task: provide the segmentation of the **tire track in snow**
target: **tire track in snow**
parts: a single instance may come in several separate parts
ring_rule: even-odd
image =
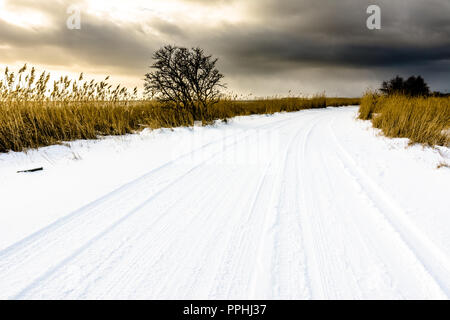
[[[311,136],[305,140],[302,153],[302,180],[309,183],[303,187],[300,216],[305,242],[307,269],[314,299],[324,299],[391,298],[442,297],[442,293],[436,285],[426,277],[426,273],[414,266],[415,258],[407,253],[404,246],[380,220],[374,219],[370,203],[363,199],[354,187],[354,177],[347,174],[339,164],[337,145],[332,139],[324,140],[323,137],[331,137],[327,132],[327,126],[330,120],[330,113],[325,113],[320,123],[310,132]],[[384,268],[382,262],[390,264],[388,269]],[[406,268],[401,268],[403,260]],[[394,282],[390,283],[390,275]],[[375,241],[381,241],[381,246]]]
[[[42,261],[43,252],[41,248],[49,248],[50,244],[46,235],[59,232],[60,236],[54,237],[53,243],[59,248],[55,251],[66,257],[60,262],[55,264],[54,251],[48,250],[47,264],[41,264],[41,268],[46,271],[33,281],[15,297],[19,297],[39,282],[44,280],[56,271],[60,269],[72,259],[84,251],[139,210],[144,205],[167,190],[183,178],[201,168],[203,164],[226,151],[227,149],[236,145],[253,133],[250,133],[230,144],[204,161],[192,167],[167,183],[161,188],[153,192],[151,196],[140,202],[132,201],[136,196],[137,189],[144,189],[147,178],[152,178],[154,174],[161,174],[163,169],[174,170],[170,166],[181,159],[205,148],[203,146],[155,169],[143,176],[117,189],[111,193],[65,217],[45,228],[4,250],[0,254],[0,272],[4,280],[0,283],[7,284],[13,282],[20,282],[25,283],[30,282],[32,275],[28,274],[26,278],[20,279],[9,279],[9,270],[13,273],[17,273],[17,265],[25,265],[31,263],[33,256]],[[79,232],[80,226],[73,230],[69,226],[84,217],[95,227],[96,235],[85,241],[83,232]],[[95,212],[100,220],[108,220],[114,216],[106,218],[104,213],[115,208],[117,212],[116,222],[108,224],[101,232],[97,231],[99,223],[92,221]],[[292,122],[294,118],[288,118],[261,126],[259,128],[277,128],[287,122]],[[127,208],[132,206],[132,210],[117,206],[117,198],[121,198],[121,206],[125,203]],[[78,238],[74,239],[67,235],[78,233]],[[241,136],[242,132],[225,138]],[[75,249],[67,250],[71,245]],[[123,210],[127,214],[120,214]],[[72,254],[66,255],[69,250]],[[16,267],[11,270],[12,265]],[[82,246],[78,244],[84,242]],[[104,208],[106,203],[108,207]],[[163,185],[165,177],[163,177]]]
[[[304,242],[305,253],[305,271],[307,275],[310,298],[313,299],[320,297],[324,297],[323,281],[327,282],[327,276],[321,273],[321,268],[316,255],[320,255],[323,250],[317,240],[324,234],[320,233],[316,233],[312,231],[313,226],[310,215],[318,212],[317,208],[311,209],[310,204],[307,202],[311,199],[307,195],[307,191],[318,194],[323,190],[312,190],[312,186],[303,184],[299,195],[301,199],[298,210],[299,214],[298,218],[301,224],[302,238]],[[299,152],[301,155],[299,158],[301,165],[300,174],[296,177],[300,177],[300,181],[311,181],[306,176],[306,170],[312,170],[319,169],[312,163],[307,161],[308,149],[308,144],[311,143],[310,136],[318,122],[316,122],[310,129],[305,137],[302,141]]]
[[[382,190],[370,176],[366,174],[339,141],[332,128],[334,119],[328,123],[328,129],[341,155],[341,159],[345,168],[359,185],[367,196],[396,231],[427,272],[432,276],[441,289],[450,297],[450,257],[430,240],[410,219],[401,207],[387,194]]]
[[[274,169],[274,158],[279,157],[279,153],[271,157],[271,159],[261,178],[255,189],[255,193],[252,197],[252,201],[244,206],[248,208],[248,213],[243,217],[241,222],[237,223],[233,232],[236,236],[230,239],[230,242],[226,251],[227,253],[221,263],[222,267],[220,272],[217,276],[217,285],[211,297],[238,297],[245,298],[249,296],[253,297],[257,297],[259,292],[269,292],[271,287],[270,279],[273,275],[273,270],[270,269],[272,256],[266,252],[265,259],[262,259],[263,246],[266,251],[268,246],[274,246],[274,241],[273,237],[274,233],[273,219],[269,219],[269,214],[274,213],[272,207],[276,208],[276,199],[280,195],[273,190],[278,191],[280,182],[274,180],[280,173],[285,171],[285,166],[279,166],[279,171],[276,176]],[[296,134],[288,141],[286,150],[282,150],[285,159],[291,148],[292,142],[297,138],[298,134]],[[296,131],[302,131],[304,128],[300,126]],[[271,167],[271,175],[269,178],[269,167]],[[250,250],[254,247],[258,248],[255,250]]]
[[[297,156],[292,156],[296,148],[307,141],[310,133],[320,120],[323,115],[319,115],[310,121],[305,127],[301,128],[294,133],[285,152],[279,176],[280,181],[278,182],[279,188],[278,201],[274,220],[271,227],[273,234],[273,255],[271,263],[271,275],[272,281],[271,285],[272,295],[280,298],[293,299],[307,299],[311,297],[311,284],[307,276],[307,268],[305,250],[305,244],[300,227],[299,214],[300,209],[298,200],[299,194],[298,165]],[[288,250],[286,249],[293,246],[294,250]],[[294,154],[298,155],[298,151]]]
[[[89,248],[95,243],[100,240],[135,214],[139,212],[145,205],[152,201],[163,193],[169,190],[173,186],[178,183],[182,179],[196,171],[196,169],[200,168],[202,163],[195,167],[182,176],[177,179],[164,188],[157,192],[126,214],[102,231],[91,238],[83,245],[72,252],[60,262],[50,268],[43,274],[35,279],[28,285],[18,293],[11,299],[19,299],[23,296],[29,291],[33,289],[39,283],[44,281],[67,264]]]
[[[226,223],[222,224],[217,223],[215,228],[211,228],[211,224],[210,217],[214,217],[214,211],[210,208],[207,214],[203,216],[204,213],[198,213],[197,216],[202,216],[204,223],[202,226],[191,226],[189,221],[184,227],[187,230],[205,230],[209,228],[208,232],[203,231],[205,237],[207,236],[209,240],[207,243],[210,244],[206,247],[203,246],[204,239],[199,239],[190,245],[189,249],[182,252],[177,253],[179,243],[173,240],[169,247],[166,246],[156,250],[159,252],[166,252],[164,259],[166,260],[172,256],[177,256],[177,261],[183,261],[190,256],[196,255],[198,251],[201,251],[204,258],[210,260],[206,257],[211,256],[211,252],[222,251],[229,252],[229,250],[218,249],[219,242],[227,244],[230,240],[226,241],[220,238],[227,238],[232,240],[237,238],[241,240],[241,237],[234,236],[235,232],[229,230],[235,230],[234,225],[245,225],[245,221],[233,223],[230,224],[229,218]],[[171,288],[175,287],[175,282],[180,282],[178,277],[175,276],[183,272],[185,274],[183,279],[190,279],[187,281],[182,281],[186,284],[178,283],[178,286],[188,286],[189,289],[183,289],[188,292],[203,292],[203,297],[208,294],[208,281],[205,285],[201,286],[199,284],[205,281],[205,273],[212,274],[214,269],[222,264],[217,263],[217,259],[213,259],[214,263],[203,263],[191,271],[185,271],[189,267],[182,263],[178,264],[168,263],[173,267],[163,272],[162,277],[167,277],[168,281],[164,288]],[[228,203],[227,205],[223,206],[220,202],[216,204],[217,207],[228,207],[231,212],[238,210],[243,213],[238,218],[244,220],[246,204],[245,206],[244,204],[247,198],[245,195],[242,200],[234,199],[234,203]],[[152,296],[157,297],[170,297],[165,290],[157,293],[152,293]],[[236,276],[245,273],[241,268],[232,273]],[[245,180],[249,183],[245,186],[247,190],[252,190],[250,180]],[[223,288],[219,282],[213,281],[215,288]],[[180,234],[186,232],[181,230],[173,230],[171,231]],[[156,241],[159,237],[156,235],[154,240],[145,240],[149,243]],[[194,298],[198,298],[198,295],[185,297],[190,299]],[[228,180],[233,181],[233,175],[228,175]],[[239,234],[242,228],[238,228],[237,233]],[[162,231],[161,231],[161,237],[165,236]],[[196,221],[192,217],[190,221]],[[130,281],[133,283],[138,283],[135,281]],[[223,296],[227,296],[222,291]],[[243,266],[238,264],[239,268]],[[236,254],[240,254],[238,250]],[[150,270],[146,266],[145,269]],[[171,294],[175,294],[173,290]],[[243,246],[245,247],[249,245],[248,244]],[[240,284],[243,282],[236,282]],[[214,296],[215,292],[211,294]],[[243,240],[241,243],[245,243]],[[146,249],[141,251],[147,251]],[[226,195],[226,190],[224,190]],[[210,248],[211,245],[214,246]],[[206,268],[208,272],[205,271]]]
[[[214,165],[214,159],[233,151],[246,151],[245,139],[252,137],[253,132],[227,136],[225,147],[217,153],[213,141],[184,155],[196,156],[202,150],[209,156],[193,163],[182,164],[183,155],[155,169],[80,210],[87,210],[57,222],[0,253],[0,297],[33,298],[168,298],[200,299],[211,298],[233,299],[326,298],[444,298],[448,258],[442,251],[436,255],[433,246],[416,234],[402,215],[406,215],[362,169],[340,143],[333,128],[335,118],[349,113],[334,108],[297,113],[288,118],[255,127],[272,129],[285,134],[279,153],[272,153],[265,164],[253,169]],[[80,267],[80,277],[70,282],[71,267]]]
[[[119,232],[125,237],[130,233],[130,229],[126,229],[125,225],[133,222],[142,229],[142,219],[140,222],[132,221],[128,219],[114,231],[114,234],[107,234],[109,238],[103,239],[94,243],[85,250],[87,252],[82,252],[73,258],[70,263],[78,266],[84,263],[82,257],[88,255],[90,252],[95,253],[96,258],[89,260],[89,265],[83,268],[90,268],[86,275],[78,286],[83,286],[86,282],[86,287],[80,297],[84,297],[89,291],[90,287],[93,287],[98,280],[92,282],[91,279],[97,277],[101,278],[108,273],[107,269],[112,267],[116,261],[122,259],[127,248],[122,248],[122,243],[116,249],[111,249]],[[136,235],[137,230],[133,230],[131,238],[126,241],[134,252],[136,246],[132,243],[140,243],[146,233],[150,233],[160,222],[171,209],[182,201],[189,197],[189,193],[182,193],[176,200],[163,210],[157,216],[147,216],[146,212],[142,212],[145,208],[144,204],[132,218],[136,218],[140,215],[146,215],[144,222],[148,224],[147,228]],[[112,279],[108,287],[112,287],[123,281],[122,283],[129,283],[133,278],[133,276],[128,276],[130,272],[134,272],[137,259],[142,258],[144,250],[143,250],[133,257],[127,256],[127,267],[121,271],[116,273],[118,277]],[[192,191],[204,189],[207,177],[203,172],[203,176],[199,176],[200,179],[188,189]],[[64,281],[59,274],[52,278],[48,277],[37,284],[42,287],[44,282],[55,283]],[[106,287],[104,291],[99,297],[108,297],[112,290]],[[37,288],[29,288],[22,297],[26,297],[34,289],[38,292]],[[164,228],[157,236],[163,235]],[[53,276],[59,270],[55,270],[51,276]],[[105,253],[109,253],[106,257],[102,257]],[[149,242],[150,247],[154,242]],[[193,182],[188,180],[187,182]]]
[[[10,253],[32,242],[44,233],[49,232],[62,225],[69,222],[90,209],[94,209],[97,205],[102,204],[109,199],[114,197],[123,196],[121,193],[131,188],[136,189],[137,184],[145,182],[154,175],[158,173],[162,170],[167,169],[177,163],[197,152],[211,146],[221,143],[225,140],[242,135],[242,133],[235,134],[232,134],[207,143],[196,149],[179,156],[175,159],[165,163],[143,175],[121,186],[99,198],[67,215],[58,219],[49,225],[35,232],[21,240],[5,248],[0,251],[0,260]],[[294,120],[291,118],[287,118],[255,128],[258,129],[264,129],[280,123],[288,122]],[[182,173],[178,176],[181,177]]]
[[[175,231],[180,225],[173,226],[173,221],[168,223],[174,214],[184,212],[180,206],[187,203],[201,201],[201,199],[190,199],[192,194],[201,194],[205,196],[216,191],[207,187],[209,179],[217,179],[218,176],[208,171],[199,176],[200,180],[191,187],[192,180],[187,180],[185,186],[191,192],[185,193],[177,199],[172,199],[172,204],[156,217],[148,216],[155,205],[152,201],[147,207],[142,207],[132,220],[127,221],[106,238],[90,247],[89,251],[93,253],[101,253],[110,250],[110,245],[116,239],[131,233],[133,237],[127,240],[132,247],[127,252],[116,252],[105,258],[99,257],[95,259],[99,262],[85,259],[89,252],[79,255],[72,263],[76,265],[82,265],[89,261],[88,267],[91,271],[90,277],[83,278],[83,282],[78,286],[86,286],[82,294],[74,293],[74,296],[88,297],[92,293],[101,298],[116,297],[128,297],[124,294],[130,291],[130,285],[134,286],[133,290],[142,283],[141,278],[145,278],[153,267],[166,258],[168,252],[173,252],[166,248],[171,245],[172,237],[163,242],[159,240],[167,238],[167,234],[184,231],[180,228]],[[163,274],[151,273],[155,283],[161,281],[168,273],[166,269]],[[52,285],[62,280],[61,275],[57,274],[46,282]],[[159,203],[169,202],[170,194],[156,200]],[[96,288],[103,279],[107,279],[107,285],[101,285],[102,289],[99,293]],[[152,290],[148,289],[146,297],[158,297]],[[101,268],[103,263],[106,268]],[[200,192],[207,189],[207,192]]]
[[[266,171],[259,180],[263,185],[257,184],[251,197],[246,197],[242,200],[236,200],[235,202],[240,204],[238,208],[233,210],[239,210],[241,213],[238,220],[228,227],[234,231],[229,232],[229,238],[227,248],[223,250],[225,252],[219,263],[222,267],[218,271],[212,293],[207,297],[211,298],[238,297],[245,298],[256,291],[253,286],[255,284],[254,277],[251,273],[257,267],[258,257],[255,257],[256,252],[251,250],[255,242],[259,241],[256,236],[264,230],[263,226],[267,214],[268,206],[270,208],[272,201],[265,197],[260,197],[261,193],[266,195],[272,193],[273,189],[268,182],[274,179],[267,179]],[[260,273],[261,277],[258,282],[265,282],[265,279],[272,274],[270,272]],[[251,189],[250,179],[246,189]],[[227,229],[226,224],[221,229]]]

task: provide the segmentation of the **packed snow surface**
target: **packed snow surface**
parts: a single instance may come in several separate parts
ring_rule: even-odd
[[[407,145],[406,139],[386,139],[367,123],[355,119],[357,107],[345,107],[235,118],[228,123],[218,123],[213,126],[155,130],[119,137],[108,137],[94,141],[78,141],[27,152],[0,154],[0,299],[109,299],[210,299],[447,299],[450,295],[450,188],[449,149]],[[15,172],[42,166],[45,170],[31,173]]]

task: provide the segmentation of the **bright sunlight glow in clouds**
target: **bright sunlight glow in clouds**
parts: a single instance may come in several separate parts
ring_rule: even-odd
[[[130,7],[130,2],[117,0],[107,1],[108,0],[94,1],[86,1],[87,12],[100,18],[109,19],[119,22],[133,22],[137,21],[145,23],[154,18],[165,20],[172,23],[186,24],[186,23],[207,25],[211,26],[226,22],[233,23],[238,22],[243,18],[240,14],[241,7],[236,3],[227,3],[229,4],[219,3],[205,6],[198,2],[169,1],[165,0],[139,1],[133,1]]]
[[[0,19],[12,25],[23,28],[29,28],[46,27],[47,24],[47,20],[45,15],[37,10],[30,10],[26,8],[22,8],[21,10],[16,10],[7,5],[6,0],[0,0]]]

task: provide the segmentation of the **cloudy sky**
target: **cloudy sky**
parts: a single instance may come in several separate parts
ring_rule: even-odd
[[[225,74],[229,92],[259,96],[286,95],[290,91],[294,94],[310,94],[324,91],[331,96],[359,96],[365,89],[378,87],[381,80],[400,74],[404,76],[422,74],[434,90],[450,91],[450,0],[202,0],[147,0],[143,1],[89,0],[80,1],[50,0],[0,0],[0,65],[16,67],[24,63],[53,71],[55,75],[62,74],[73,75],[82,71],[97,79],[109,74],[114,81],[130,86],[142,87],[142,80],[150,65],[152,52],[164,44],[175,44],[188,47],[199,46],[219,58],[219,69]],[[381,8],[381,30],[370,30],[366,27],[367,7],[373,3]],[[80,10],[81,29],[67,29],[68,10],[74,6]]]

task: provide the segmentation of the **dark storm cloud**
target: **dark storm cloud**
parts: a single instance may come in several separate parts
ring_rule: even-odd
[[[280,1],[262,0],[255,4],[253,12],[260,17],[259,24],[242,26],[234,25],[215,35],[210,33],[204,43],[213,43],[227,60],[225,63],[231,72],[238,74],[242,70],[247,74],[276,74],[283,73],[287,70],[298,69],[300,74],[303,67],[313,67],[325,69],[332,67],[352,70],[356,73],[363,69],[373,71],[380,78],[394,75],[398,73],[403,75],[422,73],[440,90],[450,89],[450,78],[448,72],[443,74],[442,70],[448,70],[450,59],[450,2],[446,0],[423,1],[419,0],[375,1],[351,1],[347,0],[333,1],[324,0],[320,1]],[[381,6],[382,26],[381,30],[368,30],[366,26],[367,8],[371,3]]]
[[[365,11],[368,5],[360,0],[356,6],[354,1],[296,1],[281,6],[265,1],[272,6],[259,7],[264,17],[264,24],[243,28],[231,25],[230,30],[220,33],[218,38],[207,40],[215,42],[230,54],[234,54],[238,63],[244,55],[246,66],[252,59],[259,64],[285,64],[289,62],[296,64],[311,63],[360,67],[389,67],[393,65],[406,65],[450,59],[450,3],[446,0],[421,2],[425,6],[416,6],[413,1],[397,1],[395,6],[379,1],[382,11],[382,29],[374,31],[368,30],[365,23],[368,16]],[[406,7],[406,2],[412,3]]]
[[[244,18],[236,22],[222,22],[211,25],[199,21],[195,23],[185,24],[175,17],[171,19],[154,18],[150,21],[119,23],[83,13],[82,30],[69,30],[65,28],[66,10],[71,1],[44,2],[34,2],[19,0],[8,4],[17,7],[32,7],[44,13],[52,27],[41,30],[18,28],[0,20],[0,43],[9,45],[13,54],[2,49],[0,60],[12,60],[22,55],[21,60],[35,59],[36,63],[78,65],[94,66],[137,77],[144,73],[152,51],[165,43],[172,43],[188,46],[202,46],[209,52],[220,57],[220,65],[224,72],[239,89],[250,91],[249,83],[271,92],[282,87],[278,78],[283,76],[288,87],[304,83],[305,77],[319,89],[325,74],[333,78],[326,89],[332,92],[360,94],[365,86],[397,73],[405,75],[421,73],[428,77],[435,89],[444,90],[449,89],[450,78],[447,71],[450,63],[450,1],[446,0],[372,0],[250,0],[245,2]],[[373,31],[366,28],[367,7],[371,4],[380,5],[382,15],[382,29]],[[203,1],[199,0],[184,0],[189,3],[203,4],[209,8],[231,4],[232,0]],[[343,75],[348,78],[348,87],[344,85]],[[363,74],[367,81],[358,81]]]

